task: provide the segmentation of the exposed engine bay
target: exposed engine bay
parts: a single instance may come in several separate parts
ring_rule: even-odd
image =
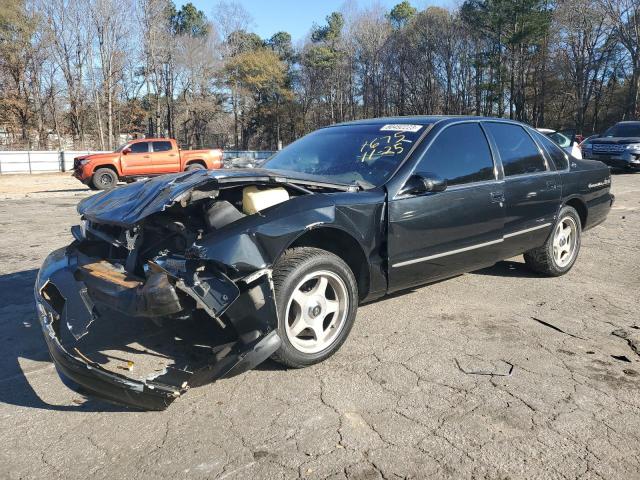
[[[186,259],[198,257],[193,250],[194,244],[206,237],[214,237],[217,231],[249,215],[257,214],[266,209],[303,193],[294,190],[290,193],[285,187],[255,186],[239,187],[210,191],[205,190],[195,191],[187,198],[183,198],[165,209],[146,218],[141,222],[130,227],[98,223],[83,219],[82,225],[72,230],[80,251],[88,256],[106,259],[116,270],[143,278],[168,268],[172,270],[184,270]]]
[[[71,229],[75,240],[69,247],[53,252],[41,268],[36,286],[36,300],[51,354],[59,370],[90,393],[113,401],[147,409],[163,409],[189,388],[243,372],[266,360],[281,345],[276,330],[278,321],[271,275],[270,255],[255,234],[248,234],[246,224],[282,203],[332,187],[262,180],[222,183],[197,174],[178,175],[168,188],[166,180],[156,189],[153,179],[144,186],[123,187],[119,196],[112,191],[90,197],[78,206],[83,222]],[[140,329],[145,324],[143,335],[129,335],[134,341],[118,349],[101,343],[102,333],[98,334],[98,348],[91,341],[92,333],[111,329],[126,334]],[[179,349],[162,344],[160,348],[140,340],[148,334],[157,336],[161,332],[182,345]],[[138,359],[140,353],[149,353],[153,361],[145,367]],[[238,232],[229,236],[230,229]]]

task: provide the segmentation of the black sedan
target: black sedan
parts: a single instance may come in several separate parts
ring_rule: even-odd
[[[162,409],[191,387],[245,372],[271,357],[289,367],[302,367],[324,360],[338,350],[352,329],[359,304],[397,291],[489,266],[500,260],[523,253],[527,266],[543,275],[559,276],[569,271],[578,257],[582,232],[604,221],[613,202],[609,169],[601,162],[573,159],[548,138],[524,124],[499,119],[470,117],[399,117],[357,121],[324,128],[303,137],[269,159],[261,169],[197,171],[153,178],[89,197],[78,205],[82,223],[71,230],[76,240],[67,247],[50,254],[40,270],[35,288],[36,303],[49,350],[59,372],[89,393],[112,401],[146,409]],[[110,368],[105,355],[94,356],[84,348],[85,339],[114,331],[127,332],[142,343],[136,332],[150,321],[170,329],[197,329],[189,349],[184,346],[188,333],[171,333],[168,342],[182,342],[157,358],[170,359],[169,351],[179,356],[160,368],[132,373],[125,368]],[[125,347],[125,354],[142,351]]]

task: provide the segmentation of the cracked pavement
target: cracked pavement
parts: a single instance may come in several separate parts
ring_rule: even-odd
[[[78,221],[74,205],[86,193],[69,177],[60,177],[58,187],[21,196],[13,191],[0,203],[0,432],[5,443],[0,454],[0,478],[228,478],[390,479],[401,478],[640,479],[640,356],[635,349],[640,343],[640,175],[614,175],[612,185],[617,201],[606,223],[584,234],[579,259],[568,276],[544,279],[527,272],[520,256],[489,268],[361,306],[351,335],[340,351],[325,363],[301,370],[284,370],[271,361],[246,374],[192,390],[163,412],[139,412],[81,397],[63,385],[50,362],[34,312],[32,288],[38,266],[49,251],[70,242],[69,227]],[[29,177],[12,177],[11,182],[30,182]]]

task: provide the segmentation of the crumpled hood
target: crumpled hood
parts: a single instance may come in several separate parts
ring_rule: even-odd
[[[191,172],[161,176],[144,181],[139,181],[91,196],[78,203],[77,211],[85,218],[98,223],[108,223],[123,226],[129,226],[154,213],[161,211],[182,195],[196,187],[214,179],[210,179],[206,172],[202,170]]]
[[[143,181],[139,181],[88,197],[79,203],[77,210],[84,218],[97,223],[105,223],[128,227],[155,213],[160,212],[196,188],[216,189],[219,184],[248,184],[256,182],[269,182],[280,183],[290,181],[302,184],[332,185],[345,190],[347,185],[322,182],[307,175],[298,175],[294,178],[287,172],[286,176],[278,172],[261,169],[226,169],[224,170],[199,170],[159,176]]]

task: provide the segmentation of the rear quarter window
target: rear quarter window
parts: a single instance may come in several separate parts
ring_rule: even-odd
[[[536,137],[540,143],[541,143],[551,159],[557,171],[558,170],[564,170],[568,168],[569,164],[568,156],[565,151],[561,148],[554,142],[550,140],[547,136],[543,135],[537,135]]]
[[[548,137],[561,147],[568,147],[571,145],[571,141],[569,138],[562,134],[557,132],[553,132],[546,135]]]

